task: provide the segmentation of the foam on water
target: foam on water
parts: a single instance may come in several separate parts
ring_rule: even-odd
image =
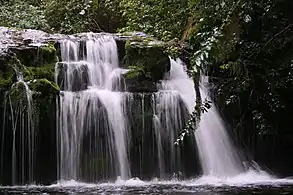
[[[48,186],[42,185],[34,185],[12,186],[0,186],[0,189],[21,189],[25,190],[40,189],[89,189],[100,189],[113,188],[115,189],[123,187],[136,188],[147,188],[153,186],[177,186],[186,187],[209,188],[215,187],[226,188],[232,187],[243,188],[248,188],[260,186],[275,187],[281,187],[285,185],[293,186],[293,179],[289,178],[277,179],[265,174],[258,174],[254,171],[249,171],[242,174],[229,178],[225,179],[212,176],[204,176],[188,180],[180,180],[176,179],[170,180],[160,180],[155,178],[150,181],[143,181],[138,178],[134,178],[127,180],[123,180],[119,178],[114,182],[94,183],[87,183],[79,182],[74,180],[66,181],[59,181],[56,183]]]

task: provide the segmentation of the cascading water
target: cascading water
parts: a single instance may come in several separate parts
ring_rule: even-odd
[[[85,43],[85,51],[79,52],[84,47],[78,42],[73,42],[69,40],[64,41],[61,45],[62,62],[56,64],[56,82],[59,82],[63,87],[63,91],[60,95],[60,121],[58,131],[60,136],[59,145],[60,156],[59,163],[60,180],[77,180],[82,178],[93,181],[99,177],[108,178],[112,175],[119,175],[122,179],[126,179],[130,177],[130,173],[127,150],[126,138],[127,134],[126,129],[126,123],[123,111],[124,98],[122,92],[114,92],[121,84],[119,75],[123,72],[118,67],[117,47],[114,39],[110,36],[100,36],[102,37],[87,40]]]
[[[156,138],[158,147],[159,168],[164,170],[167,163],[170,170],[170,172],[178,172],[182,167],[180,160],[180,151],[174,146],[174,142],[175,142],[180,130],[182,130],[187,117],[193,110],[195,103],[195,95],[194,84],[185,71],[185,67],[180,59],[174,60],[170,58],[171,68],[169,72],[159,86],[159,91],[155,97],[155,110],[153,118],[154,125]],[[170,159],[166,162],[161,162],[165,155]],[[164,152],[162,146],[167,146],[168,150]]]
[[[245,168],[241,158],[233,145],[227,132],[223,122],[214,104],[212,104],[210,109],[206,112],[202,114],[200,123],[198,128],[195,133],[199,153],[204,175],[210,175],[218,177],[230,177],[235,176],[245,171]],[[201,95],[203,100],[206,99],[210,100],[208,93],[208,84],[203,78],[200,87]]]
[[[138,168],[134,175],[140,176],[149,174],[162,178],[173,173],[183,171],[180,148],[175,148],[174,143],[179,132],[183,127],[188,115],[194,105],[194,86],[192,81],[187,75],[181,62],[170,59],[171,65],[171,71],[161,83],[156,94],[120,92],[126,88],[121,75],[127,71],[119,68],[116,44],[112,36],[102,36],[98,38],[91,38],[84,42],[75,42],[68,40],[62,42],[61,47],[62,62],[56,63],[56,80],[61,86],[63,90],[60,95],[58,132],[59,138],[58,148],[60,155],[58,164],[59,176],[60,180],[77,180],[96,181],[102,178],[109,179],[119,175],[122,179],[130,178],[130,162],[137,160]],[[150,163],[154,165],[158,163],[158,174],[154,175]],[[152,153],[151,148],[155,149],[154,159],[150,159],[147,155]],[[149,113],[153,113],[150,121]],[[136,141],[137,148],[133,146]],[[129,130],[134,133],[129,134]]]
[[[212,103],[211,108],[206,112],[202,114],[198,129],[194,132],[196,140],[198,151],[200,157],[200,161],[203,171],[203,175],[219,179],[224,179],[235,178],[242,182],[248,182],[251,180],[270,180],[273,178],[269,174],[262,170],[256,163],[252,164],[246,161],[246,160],[237,149],[229,135],[225,126],[224,122],[221,117],[214,103]],[[209,94],[209,88],[208,77],[201,76],[200,89],[202,100],[206,99],[212,101]]]
[[[199,124],[199,128],[195,131],[195,137],[196,141],[201,164],[203,170],[203,174],[216,177],[221,177],[225,178],[240,175],[249,170],[251,174],[269,178],[269,175],[263,171],[258,166],[248,167],[243,160],[244,160],[233,144],[226,129],[223,121],[214,104],[212,104],[211,108],[201,116],[201,120]],[[181,119],[182,113],[175,113],[183,107],[178,106],[182,100],[189,113],[193,111],[195,104],[195,97],[194,82],[188,76],[180,59],[174,60],[171,59],[171,69],[169,74],[162,83],[160,92],[167,91],[170,92],[158,97],[159,102],[157,110],[160,110],[166,117],[165,119],[166,129],[171,129],[172,132],[172,122],[177,128],[182,129],[182,124],[176,122],[185,121]],[[209,85],[204,76],[199,86],[200,88],[201,98],[202,100],[206,99],[211,100],[209,96]],[[156,125],[160,127],[162,132],[165,126],[158,122],[157,115],[154,118]],[[163,140],[169,140],[174,141],[174,137],[172,137],[172,133],[168,132],[162,135],[171,135],[171,139],[163,138]],[[166,106],[172,108],[171,110],[166,110]],[[169,149],[174,153],[171,148]]]
[[[189,113],[192,113],[193,110],[195,105],[195,96],[194,84],[193,80],[189,77],[187,73],[186,68],[183,63],[179,58],[176,61],[170,58],[171,66],[170,72],[166,76],[165,80],[162,81],[161,86],[161,91],[169,91],[177,93],[176,95],[180,97],[183,100],[184,104],[188,110]],[[171,104],[169,105],[173,105],[175,104]]]
[[[10,91],[6,94],[5,99],[3,119],[2,139],[1,162],[1,173],[5,172],[3,165],[5,164],[4,159],[4,153],[5,147],[12,148],[11,155],[12,160],[11,167],[12,184],[29,182],[32,183],[34,178],[35,144],[35,135],[33,119],[33,107],[32,92],[29,88],[27,83],[24,82],[22,73],[18,69],[15,65],[14,70],[17,76],[17,80],[11,87]],[[6,122],[11,123],[12,131],[6,129]],[[10,147],[11,142],[8,144],[9,140],[5,140],[5,137],[8,138],[11,136],[12,138],[12,147]]]
[[[124,83],[135,85],[131,81],[139,82],[140,78],[129,79],[125,74],[127,70],[119,68],[116,44],[113,38],[106,34],[101,35],[92,33],[68,37],[75,41],[66,40],[61,42],[61,49],[62,61],[56,64],[56,81],[62,90],[56,100],[58,113],[55,119],[55,104],[43,106],[39,104],[51,101],[58,89],[43,91],[38,88],[43,83],[31,83],[39,80],[25,82],[21,73],[15,66],[17,80],[1,99],[5,99],[4,105],[0,105],[0,110],[4,110],[2,123],[3,129],[0,135],[0,164],[0,192],[37,193],[82,193],[86,191],[90,193],[131,193],[135,192],[150,193],[187,192],[212,191],[220,189],[220,193],[233,186],[233,192],[238,185],[242,189],[248,187],[256,185],[271,185],[275,187],[280,184],[292,184],[292,180],[282,180],[274,179],[255,165],[251,167],[243,163],[243,159],[233,144],[232,139],[227,132],[224,124],[214,103],[208,112],[203,114],[198,128],[193,136],[186,136],[183,144],[179,147],[173,145],[179,133],[183,128],[195,105],[196,94],[194,90],[194,84],[187,74],[183,63],[179,60],[170,59],[171,69],[156,88],[153,83],[158,78],[143,78],[144,86],[128,86]],[[199,87],[203,99],[207,98],[211,100],[208,93],[210,87],[203,81]],[[189,180],[198,174],[196,153],[198,153],[204,176]],[[44,186],[56,180],[78,180],[61,182],[56,185]],[[102,179],[110,181],[118,177],[122,178],[113,183],[100,183]],[[27,45],[22,45],[20,49],[32,46],[40,46],[44,43],[35,43]],[[124,56],[123,46],[125,39],[117,41]],[[30,67],[28,71],[41,68],[41,64],[37,67],[26,64]],[[163,64],[162,71],[166,71],[170,64]],[[52,130],[56,120],[58,121],[56,132]],[[100,182],[97,184],[79,183],[79,181],[90,182]],[[149,83],[152,88],[142,92]],[[139,93],[127,92],[127,89],[135,92],[137,87]],[[58,151],[55,150],[56,139],[58,143]],[[5,186],[11,185],[34,184],[21,186]],[[148,182],[139,180],[154,179]],[[54,169],[60,174],[56,177]],[[87,39],[83,40],[84,35],[88,35]],[[37,92],[30,91],[29,86]],[[41,183],[38,187],[33,183]],[[150,93],[156,89],[160,91]],[[194,147],[196,142],[198,151]],[[218,187],[209,189],[213,185]],[[203,59],[206,54],[199,57]],[[55,162],[57,157],[58,167]],[[220,186],[225,186],[223,191]],[[37,98],[33,102],[32,97]],[[209,44],[205,45],[210,48]]]
[[[217,177],[231,177],[241,174],[250,168],[244,166],[241,158],[230,140],[223,123],[214,105],[204,114],[194,137],[188,137],[184,147],[176,147],[174,143],[179,133],[183,128],[194,108],[196,96],[194,82],[188,75],[182,61],[170,59],[170,70],[162,81],[157,86],[158,92],[150,93],[136,93],[126,92],[127,88],[124,77],[127,70],[119,67],[117,47],[114,38],[109,35],[91,36],[94,34],[88,34],[88,39],[81,41],[64,40],[60,45],[62,61],[55,64],[55,80],[62,89],[57,100],[57,163],[58,180],[76,180],[90,182],[120,178],[124,180],[128,179],[132,176],[147,179],[157,177],[161,179],[169,179],[173,176],[195,176],[189,162],[196,162],[196,151],[190,149],[196,142],[204,175],[211,175]],[[13,183],[20,183],[20,181],[33,182],[35,158],[35,133],[32,118],[32,93],[20,74],[18,74],[18,80],[11,89],[22,88],[25,93],[25,110],[19,104],[13,106],[12,93],[7,93],[7,99],[4,109],[4,128],[10,113],[12,124],[11,155],[12,179]],[[8,147],[5,134],[9,131],[3,129],[1,149],[1,161],[3,161],[4,150]],[[208,86],[201,84],[200,88],[202,99],[208,98]],[[42,152],[42,146],[38,141],[38,154]],[[7,165],[1,162],[1,174]]]

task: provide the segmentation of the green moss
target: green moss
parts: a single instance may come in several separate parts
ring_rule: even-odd
[[[12,69],[2,72],[1,70],[0,75],[0,88],[4,89],[8,89],[10,85],[11,86],[12,85],[14,76],[14,73]]]
[[[50,96],[56,94],[60,90],[58,86],[53,82],[54,80],[54,64],[49,64],[39,67],[27,67],[21,63],[21,61],[15,56],[8,59],[2,59],[3,65],[0,70],[0,88],[7,90],[10,90],[11,86],[17,81],[16,73],[20,73],[23,74],[23,80],[29,83],[29,87],[38,94],[46,95]],[[21,83],[17,83],[11,90],[13,97],[17,98],[20,93],[16,92],[22,87],[20,87]]]
[[[40,58],[39,61],[40,59],[40,64],[47,64],[56,63],[58,61],[57,56],[57,51],[55,47],[54,46],[54,42],[49,42],[47,46],[41,46],[40,49],[39,54]]]
[[[18,83],[12,87],[10,91],[10,95],[14,97],[18,97],[19,96],[25,91],[25,87],[23,83]]]
[[[130,69],[125,75],[125,80],[128,91],[135,92],[153,92],[157,91],[156,82],[163,79],[166,72],[170,71],[170,61],[168,56],[165,52],[166,46],[165,44],[154,44],[155,42],[150,43],[141,39],[141,42],[133,41],[133,39],[126,42],[125,47],[125,56],[123,61],[124,65]]]
[[[23,64],[26,66],[33,67],[44,66],[42,65],[56,63],[58,60],[57,55],[57,51],[55,47],[53,42],[49,42],[47,45],[43,45],[39,47],[31,46],[26,46],[14,48],[11,48],[11,50],[21,62]]]
[[[32,78],[30,79],[34,78],[32,79],[42,79],[44,78],[50,81],[54,81],[54,73],[55,75],[54,69],[54,65],[52,64],[48,64],[46,65],[45,65],[41,67],[27,67],[28,71],[29,71]]]
[[[132,36],[130,40],[126,41],[125,48],[127,49],[135,47],[136,48],[155,48],[157,47],[165,49],[167,46],[167,44],[163,42],[157,40],[151,37],[146,37]]]
[[[23,82],[18,82],[13,85],[10,90],[10,95],[13,106],[19,105],[23,107],[21,108],[25,108],[25,104],[26,106],[28,102],[27,99],[27,93],[25,85]]]
[[[146,75],[145,70],[146,69],[142,66],[140,65],[136,65],[138,66],[129,66],[128,68],[130,69],[125,75],[127,79],[130,79],[142,77]]]
[[[36,79],[31,82],[29,82],[29,85],[30,89],[38,94],[43,96],[47,96],[54,95],[54,96],[59,93],[60,89],[58,85],[57,84],[46,79]]]
[[[163,79],[165,72],[168,72],[170,68],[170,63],[168,55],[166,55],[164,51],[165,49],[165,45],[155,45],[144,47],[146,46],[136,44],[136,42],[128,41],[125,46],[126,51],[126,55],[124,59],[124,64],[125,62],[126,66],[131,67],[134,69],[136,69],[132,67],[138,67],[136,68],[138,69],[140,74],[144,72],[144,75],[141,75],[141,79],[145,79],[149,80],[150,79],[153,81],[157,81]]]
[[[21,69],[21,64],[17,58],[16,57],[12,57],[10,60],[8,57],[2,57],[0,60],[1,67],[0,68],[0,88],[8,90],[12,84],[16,81],[16,77],[15,70],[17,70]]]

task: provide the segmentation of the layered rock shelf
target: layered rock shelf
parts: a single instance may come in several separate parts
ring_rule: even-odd
[[[128,91],[133,92],[157,92],[156,83],[164,77],[165,73],[170,70],[170,64],[167,49],[171,43],[165,43],[157,40],[152,37],[145,34],[136,32],[132,33],[115,34],[105,33],[81,33],[72,35],[56,34],[50,34],[42,31],[26,29],[22,30],[4,27],[0,27],[0,90],[5,92],[16,81],[15,70],[16,65],[19,71],[23,73],[25,81],[36,81],[41,78],[43,84],[46,79],[49,82],[54,82],[54,73],[55,65],[61,57],[60,44],[63,40],[67,40],[78,41],[82,45],[86,40],[96,38],[105,35],[113,36],[116,42],[117,46],[119,61],[119,66],[130,70],[124,77]]]

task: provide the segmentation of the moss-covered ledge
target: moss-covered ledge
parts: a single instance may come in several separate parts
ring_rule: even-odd
[[[55,83],[48,80],[44,78],[42,79],[35,79],[31,81],[28,81],[28,85],[31,91],[35,92],[38,95],[46,96],[50,96],[50,95],[54,96],[58,94],[59,94],[60,90],[59,86]]]
[[[31,67],[40,67],[44,65],[50,64],[54,64],[58,61],[56,48],[54,47],[54,43],[51,42],[47,44],[43,44],[39,46],[27,46],[11,47],[10,50],[21,62],[23,64],[26,66]]]
[[[184,47],[175,40],[168,42],[157,41],[154,37],[141,33],[136,32],[126,33],[80,33],[72,35],[56,34],[50,34],[42,31],[26,29],[16,29],[0,27],[0,54],[7,54],[7,56],[13,56],[19,60],[22,68],[24,81],[44,79],[54,83],[55,64],[61,56],[60,45],[61,42],[68,39],[82,43],[89,39],[96,38],[106,35],[113,37],[116,42],[121,67],[129,70],[127,74],[123,76],[126,81],[127,91],[136,92],[153,92],[157,91],[156,83],[164,78],[165,73],[170,70],[170,66],[169,55],[173,58],[181,57],[184,52]],[[16,80],[15,71],[9,63],[1,63],[0,57],[0,89],[8,89]]]

